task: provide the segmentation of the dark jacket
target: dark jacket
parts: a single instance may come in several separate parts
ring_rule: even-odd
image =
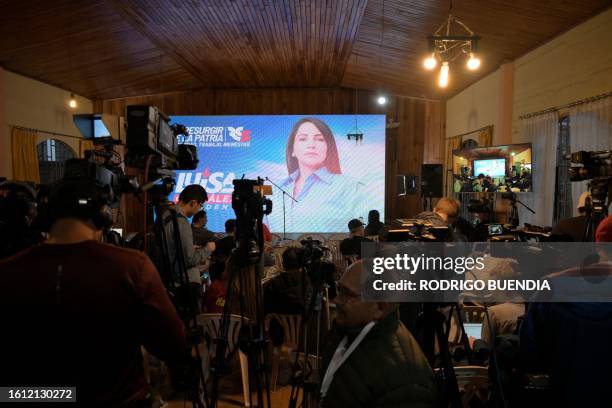
[[[385,226],[380,220],[376,221],[369,222],[365,228],[364,234],[367,236],[375,236],[379,235],[381,229]]]
[[[151,353],[171,364],[180,362],[185,354],[186,347],[183,325],[168,296],[157,271],[147,256],[134,250],[119,248],[90,241],[71,244],[37,245],[0,263],[0,318],[5,328],[0,339],[0,384],[15,386],[76,386],[77,403],[68,405],[90,407],[117,407],[147,398],[148,389],[143,368],[141,344]]]
[[[375,325],[349,357],[336,372],[325,397],[321,404],[322,408],[333,407],[350,408],[359,407],[434,407],[437,401],[437,391],[434,381],[432,371],[424,355],[415,339],[399,320],[398,313],[392,313]],[[347,333],[336,329],[332,332],[330,344],[327,348],[321,378],[323,377],[337,346],[345,335],[355,337],[358,333]]]
[[[612,380],[612,346],[612,303],[565,302],[567,303],[530,303],[520,334],[521,359],[525,370],[529,372],[544,372],[550,374],[552,406],[563,407],[610,407],[609,391]],[[583,270],[575,268],[557,274],[549,280],[551,287],[554,291],[559,277],[575,277],[581,281],[580,275],[601,276],[608,280],[612,278],[612,270],[609,263],[599,263],[588,266]],[[574,282],[570,281],[571,286],[570,290],[574,290]]]
[[[352,236],[354,237],[344,239],[340,244],[340,250],[342,255],[347,256],[352,255],[356,255],[361,259],[361,244],[364,243],[373,242],[371,239],[359,236]]]

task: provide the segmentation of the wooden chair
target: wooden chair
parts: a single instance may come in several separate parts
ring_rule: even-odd
[[[273,348],[272,359],[271,389],[276,392],[276,385],[278,377],[280,361],[280,352],[282,347],[286,347],[289,351],[297,349],[299,341],[300,330],[302,315],[274,314],[275,313],[266,315],[265,324],[266,331],[269,331],[271,321],[276,320],[281,326],[283,330],[284,340],[282,346]]]
[[[202,367],[206,381],[208,379],[211,365],[210,364],[215,355],[216,345],[214,341],[218,337],[221,324],[222,313],[207,313],[198,315],[196,319],[198,324],[202,326],[204,331],[205,340],[200,350],[202,357]],[[239,355],[243,389],[244,406],[249,408],[250,404],[249,385],[248,381],[249,377],[248,362],[248,358],[243,352],[238,349],[239,336],[243,321],[248,324],[248,319],[244,319],[237,315],[231,315],[228,333],[228,345],[226,351],[226,357],[235,352]]]

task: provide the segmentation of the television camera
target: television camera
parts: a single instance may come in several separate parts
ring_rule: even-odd
[[[570,167],[569,172],[570,181],[574,182],[589,180],[588,189],[590,193],[590,200],[587,200],[585,207],[587,218],[587,223],[583,237],[584,242],[594,241],[594,236],[598,225],[608,213],[608,207],[610,203],[610,186],[612,183],[612,150],[604,150],[602,151],[582,151],[574,152],[566,156],[574,164],[580,165]]]

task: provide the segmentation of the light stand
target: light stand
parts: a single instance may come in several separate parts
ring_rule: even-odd
[[[286,238],[286,219],[285,200],[285,196],[289,196],[295,203],[298,203],[298,200],[297,200],[290,194],[267,177],[264,179],[269,182],[283,193],[283,240],[287,239]]]

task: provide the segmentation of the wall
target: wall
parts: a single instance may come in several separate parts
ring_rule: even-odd
[[[420,174],[421,163],[443,163],[444,114],[444,104],[438,101],[428,101],[397,97],[391,97],[384,109],[375,103],[376,95],[370,92],[351,89],[336,88],[332,89],[292,89],[217,90],[204,89],[191,92],[103,101],[95,101],[94,106],[95,111],[110,114],[124,115],[125,107],[132,104],[149,104],[157,106],[168,114],[206,114],[210,115],[249,114],[351,114],[355,113],[376,114],[387,114],[387,121],[400,123],[389,128],[387,132],[387,143],[385,216],[387,220],[410,217],[422,210],[422,205],[418,195],[398,197],[395,188],[395,175],[400,174]]]
[[[491,124],[495,126],[493,144],[518,143],[525,141],[522,137],[519,116],[551,107],[560,106],[584,98],[612,91],[612,8],[611,8],[528,53],[477,82],[448,100],[446,108],[447,137],[467,132]],[[509,138],[500,137],[501,130],[506,126],[511,126]],[[511,124],[505,125],[503,120],[511,114]],[[513,70],[509,75],[503,70]],[[506,89],[508,85],[512,86],[511,90]],[[509,97],[511,103],[505,103]]]
[[[521,134],[519,116],[528,113],[566,104],[584,98],[612,91],[612,8],[611,8],[527,54],[515,61],[515,78],[512,138],[514,143],[523,141]]]
[[[72,111],[67,105],[70,95],[68,91],[1,69],[0,74],[0,126],[0,138],[1,142],[0,147],[0,176],[12,177],[12,166],[10,137],[12,125],[26,127],[78,137],[80,135],[72,120],[72,113],[93,113],[93,104],[91,100],[76,96],[78,107]],[[39,133],[39,142],[52,137],[67,143],[78,155],[79,147],[79,139]]]
[[[446,138],[476,130],[489,125],[494,125],[493,144],[495,145],[497,129],[499,128],[499,118],[500,70],[496,71],[464,90],[447,101],[446,132]]]

